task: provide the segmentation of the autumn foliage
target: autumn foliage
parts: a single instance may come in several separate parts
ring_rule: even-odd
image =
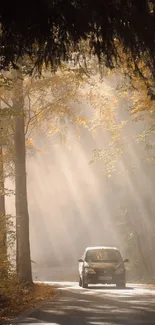
[[[3,322],[10,320],[17,316],[23,312],[31,308],[34,308],[38,302],[49,300],[53,299],[53,297],[56,293],[55,289],[51,286],[43,284],[21,285],[17,279],[16,276],[12,276],[9,280],[1,282],[0,285],[0,324],[3,324]]]

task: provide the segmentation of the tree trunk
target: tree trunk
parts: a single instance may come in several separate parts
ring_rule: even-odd
[[[3,160],[3,155],[2,144],[0,144],[0,275],[2,278],[7,277],[7,229],[6,218],[5,205],[4,186],[4,179]]]
[[[20,281],[30,283],[32,282],[32,276],[31,263],[30,252],[29,229],[29,217],[28,210],[27,193],[26,170],[26,160],[25,139],[24,116],[24,107],[23,86],[23,82],[22,75],[19,69],[13,72],[14,85],[13,94],[13,98],[12,98],[14,110],[16,115],[15,120],[15,133],[14,137],[15,147],[15,186],[16,198],[15,202],[16,208],[16,222],[17,238],[16,242],[17,248],[17,269]]]

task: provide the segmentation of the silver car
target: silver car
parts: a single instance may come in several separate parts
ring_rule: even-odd
[[[98,247],[87,247],[83,255],[79,260],[79,286],[84,287],[82,288],[87,288],[89,284],[115,284],[119,288],[125,288],[126,284],[126,278],[125,263],[130,261],[127,259],[123,260],[119,250],[115,247],[96,246]]]

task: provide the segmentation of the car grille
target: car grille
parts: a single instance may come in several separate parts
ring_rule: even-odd
[[[113,276],[114,272],[114,269],[94,269],[98,277],[99,276],[105,276],[103,275],[107,276],[105,275],[109,276]]]

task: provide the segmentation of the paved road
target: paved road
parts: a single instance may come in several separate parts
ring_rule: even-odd
[[[36,310],[31,312],[31,314],[15,321],[16,324],[25,325],[45,324],[60,325],[138,325],[144,325],[155,324],[155,288],[135,285],[129,285],[124,291],[111,286],[107,287],[101,286],[93,286],[88,289],[82,289],[78,287],[77,283],[71,282],[58,282],[50,284],[55,284],[59,289],[59,292],[57,296],[54,300],[44,304]]]

